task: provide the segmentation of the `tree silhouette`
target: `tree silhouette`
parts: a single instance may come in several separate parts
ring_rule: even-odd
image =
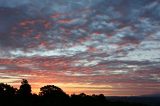
[[[52,85],[48,85],[40,88],[40,92],[39,94],[40,96],[44,96],[51,97],[49,96],[56,97],[63,96],[67,94],[60,88],[56,86]]]
[[[39,95],[31,93],[31,87],[26,79],[23,79],[21,83],[20,89],[18,90],[9,85],[2,83],[0,83],[0,106],[7,106],[14,105],[21,106],[19,105],[26,106],[62,106],[64,105],[75,106],[79,105],[80,106],[86,105],[91,106],[151,106],[149,105],[145,105],[140,103],[128,102],[127,97],[126,99],[122,98],[124,100],[120,101],[122,100],[115,101],[116,99],[113,101],[110,100],[113,98],[107,100],[105,96],[103,94],[97,95],[95,95],[95,94],[91,96],[84,93],[81,93],[77,95],[75,94],[69,96],[60,88],[56,86],[52,85],[47,85],[43,87],[40,88],[40,92]],[[160,106],[159,102],[153,103],[156,104],[158,103],[158,105],[152,105],[155,106]]]
[[[16,91],[16,89],[9,85],[2,83],[0,83],[0,96],[10,96],[8,97],[13,96],[14,96]]]
[[[48,102],[49,103],[57,105],[62,105],[67,104],[69,100],[69,96],[60,88],[56,86],[52,85],[48,85],[40,88],[40,93],[39,94],[42,98],[43,96],[43,100]],[[45,103],[44,105],[46,105]]]
[[[21,85],[19,90],[18,91],[18,95],[23,96],[30,96],[31,94],[31,85],[29,85],[28,81],[26,79],[22,79]]]

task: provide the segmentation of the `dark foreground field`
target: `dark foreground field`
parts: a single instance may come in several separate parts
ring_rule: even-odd
[[[42,97],[34,95],[33,96],[27,97],[1,97],[0,104],[0,106],[88,106],[86,105],[91,106],[159,106],[157,105],[149,105],[137,102],[132,101],[127,101],[127,98],[126,101],[117,100],[115,101],[109,100],[99,97],[95,97],[87,96],[83,97],[79,95],[67,97],[62,99],[58,99],[53,97]]]
[[[107,99],[108,100],[112,102],[122,101],[122,102],[137,103],[144,104],[148,106],[160,106],[160,96],[156,96],[152,95],[153,96],[136,96],[132,97],[134,96],[130,97],[106,97]]]

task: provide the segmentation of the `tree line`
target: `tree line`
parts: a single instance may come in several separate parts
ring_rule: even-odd
[[[114,102],[108,101],[104,95],[102,94],[97,95],[93,94],[94,95],[88,95],[84,93],[78,94],[73,94],[69,96],[69,95],[65,93],[62,89],[54,85],[47,85],[40,88],[40,90],[39,94],[32,94],[32,91],[31,86],[26,79],[23,79],[22,81],[19,89],[15,88],[12,86],[7,84],[1,83],[0,84],[0,105],[5,106],[15,105],[18,106],[57,106],[65,105],[76,106],[88,105],[101,106],[137,106],[144,106],[141,104],[137,104],[125,102]]]

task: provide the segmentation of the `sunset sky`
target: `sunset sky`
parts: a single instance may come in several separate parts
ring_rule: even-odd
[[[18,88],[21,83],[20,83],[23,78],[27,79],[32,86],[32,91],[37,93],[42,86],[52,84],[59,86],[66,92],[70,94],[84,92],[88,94],[98,94],[103,93],[104,95],[115,96],[128,96],[137,95],[156,94],[160,93],[160,0],[0,0],[0,82],[11,84],[13,86]]]

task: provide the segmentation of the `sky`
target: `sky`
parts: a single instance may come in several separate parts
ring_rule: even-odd
[[[32,91],[36,93],[39,91],[39,88],[45,85],[53,84],[62,88],[66,92],[70,94],[84,92],[88,94],[98,94],[102,93],[108,96],[130,96],[139,95],[156,94],[160,93],[160,20],[160,0],[0,0],[0,82],[7,83],[15,87],[19,87],[22,78],[27,79],[32,86]]]

